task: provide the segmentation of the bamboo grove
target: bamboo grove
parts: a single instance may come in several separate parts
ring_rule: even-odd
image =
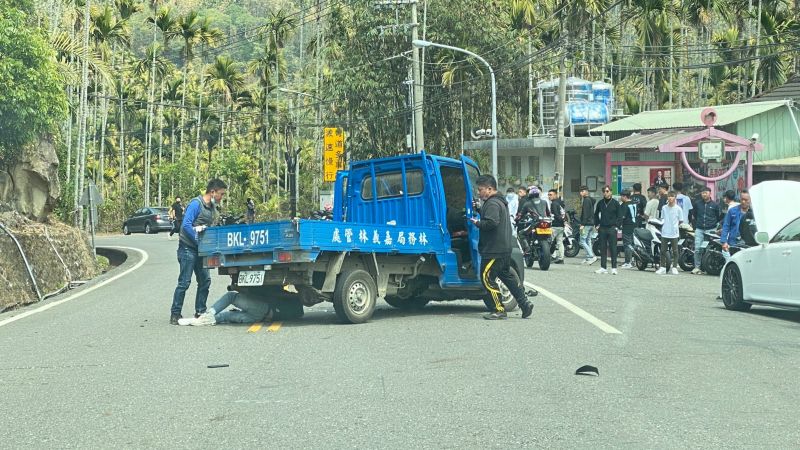
[[[348,157],[359,159],[405,152],[413,103],[409,100],[410,46],[408,3],[358,0],[291,0],[267,2],[244,0],[36,0],[27,25],[38,30],[50,46],[66,100],[66,114],[51,133],[58,143],[63,191],[59,212],[65,220],[83,223],[77,199],[88,181],[96,183],[106,200],[100,215],[105,228],[116,231],[124,216],[143,205],[168,205],[175,196],[196,196],[209,177],[220,176],[231,186],[226,208],[241,213],[246,196],[260,200],[257,213],[262,219],[288,216],[288,178],[284,153],[289,148],[300,149],[300,212],[318,207],[318,191],[331,188],[321,183],[321,134],[323,126],[340,126],[346,130]],[[740,102],[783,83],[799,66],[800,27],[797,0],[432,0],[420,2],[420,33],[425,39],[469,49],[485,57],[497,72],[500,132],[503,137],[523,137],[536,127],[536,117],[529,123],[529,80],[556,78],[562,64],[570,75],[613,82],[619,106],[629,114],[647,110]],[[423,56],[424,120],[426,151],[457,156],[472,129],[489,126],[488,78],[482,66],[462,55],[430,49]]]

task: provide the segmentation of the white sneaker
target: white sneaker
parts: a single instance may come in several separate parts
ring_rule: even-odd
[[[584,259],[583,261],[582,259],[581,265],[585,265],[589,264],[590,259]]]
[[[666,273],[666,268],[662,267],[661,267],[654,273],[657,275],[665,275]]]
[[[215,325],[216,323],[215,317],[213,313],[209,312],[205,312],[195,319],[191,325],[196,326],[200,326]]]
[[[612,268],[611,271],[611,275],[618,275],[618,272],[616,268]]]
[[[591,265],[597,261],[599,259],[595,256],[588,260],[587,264],[590,265]]]
[[[624,264],[620,266],[620,268],[625,269],[629,269],[633,268],[632,264],[628,263],[624,263]]]
[[[677,269],[678,268],[673,267],[671,270],[671,274],[674,275],[678,275],[679,273]]]
[[[178,325],[183,326],[188,326],[193,325],[196,320],[195,318],[182,318],[178,320]]]
[[[697,275],[701,274],[701,270],[699,268],[695,267],[691,272],[693,274]]]
[[[608,273],[607,269],[603,268],[600,268],[595,271],[596,274],[606,274]]]

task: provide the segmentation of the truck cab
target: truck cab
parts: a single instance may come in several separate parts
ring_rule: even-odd
[[[262,290],[265,296],[276,293],[276,285],[293,285],[297,293],[296,300],[307,306],[324,301],[332,301],[338,316],[345,322],[358,323],[370,319],[378,298],[397,308],[419,308],[433,300],[480,299],[490,306],[479,277],[480,257],[477,251],[479,230],[467,219],[477,215],[473,208],[473,199],[477,199],[476,179],[479,175],[477,164],[465,156],[459,160],[422,153],[353,162],[347,170],[338,172],[334,192],[333,221],[300,220],[209,228],[201,237],[200,252],[207,266],[232,277],[232,287]],[[512,254],[512,268],[522,285],[524,275],[521,252],[517,247]],[[505,289],[501,289],[508,309],[513,309],[517,304]]]

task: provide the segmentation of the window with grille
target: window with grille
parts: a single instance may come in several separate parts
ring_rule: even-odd
[[[522,161],[521,163],[522,158],[519,156],[512,156],[511,159],[511,167],[512,175],[518,179],[522,178],[521,177],[522,167]]]
[[[538,179],[539,171],[539,156],[528,156],[528,175]]]

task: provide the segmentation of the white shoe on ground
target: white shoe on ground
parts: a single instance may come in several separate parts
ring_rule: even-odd
[[[594,271],[596,272],[594,273],[599,274],[606,274],[608,273],[607,269],[603,268],[600,268]]]
[[[661,267],[654,273],[657,275],[665,275],[666,273],[666,268],[662,267]]]
[[[208,311],[198,316],[191,325],[196,326],[200,326],[215,325],[216,323],[215,317],[213,312]]]
[[[195,318],[182,318],[178,320],[178,325],[183,326],[188,326],[193,325],[196,320]]]
[[[614,275],[618,275],[618,272],[616,268],[612,268],[611,270],[611,274]]]
[[[691,272],[693,274],[697,275],[701,273],[701,270],[699,268],[695,267]]]
[[[588,260],[587,264],[590,265],[591,265],[597,261],[599,259],[596,256]]]
[[[624,263],[624,264],[620,266],[620,268],[625,269],[629,269],[633,268],[632,264],[628,263]]]
[[[671,270],[671,274],[674,275],[678,275],[679,273],[677,269],[678,268],[673,267]]]

